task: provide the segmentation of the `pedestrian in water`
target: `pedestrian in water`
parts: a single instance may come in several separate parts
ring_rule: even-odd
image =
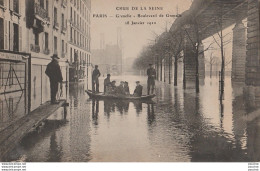
[[[126,95],[129,95],[130,94],[129,85],[128,87],[128,82],[125,81],[124,84],[124,90]]]
[[[104,93],[108,92],[107,91],[107,87],[110,83],[111,85],[110,79],[111,75],[109,74],[107,74],[107,77],[104,81]]]
[[[95,93],[99,93],[99,78],[101,75],[101,74],[98,68],[98,65],[95,65],[95,68],[92,74],[92,92]]]
[[[60,88],[62,91],[62,83],[63,79],[59,63],[59,59],[61,59],[56,55],[58,54],[54,54],[51,58],[52,58],[52,61],[48,64],[45,72],[47,76],[48,76],[50,81],[51,97],[51,104],[56,104],[60,103],[56,100],[56,96],[58,91],[58,85],[60,82]]]
[[[140,81],[136,81],[136,87],[134,91],[134,94],[133,95],[137,97],[141,97],[142,96],[142,92],[143,86],[140,85]]]
[[[154,69],[152,64],[149,64],[149,68],[147,70],[147,74],[148,78],[147,83],[147,92],[148,96],[150,93],[150,89],[151,91],[151,93],[154,94],[155,83],[156,73],[155,69]]]

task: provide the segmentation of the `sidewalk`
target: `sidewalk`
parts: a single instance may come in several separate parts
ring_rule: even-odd
[[[1,128],[0,133],[0,161],[2,161],[2,159],[6,153],[13,149],[18,142],[34,127],[37,127],[41,122],[47,118],[57,110],[61,107],[65,106],[66,104],[66,100],[61,100],[60,99],[59,104],[51,105],[49,101],[38,107],[38,108],[31,112],[27,115],[12,123],[8,126],[4,128]]]

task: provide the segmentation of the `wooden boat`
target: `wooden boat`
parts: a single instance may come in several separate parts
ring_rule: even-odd
[[[104,94],[103,92],[95,93],[94,93],[90,90],[85,90],[86,93],[92,98],[107,99],[113,99],[128,100],[150,100],[156,96],[155,94],[151,95],[144,95],[140,97],[130,96],[121,96],[110,94]]]

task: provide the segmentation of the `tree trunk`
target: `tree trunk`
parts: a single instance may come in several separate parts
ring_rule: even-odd
[[[168,71],[169,75],[169,84],[171,84],[171,71],[172,63],[171,56],[169,56],[169,67]]]
[[[177,56],[175,56],[174,67],[174,86],[177,86],[177,73],[178,69]]]
[[[164,59],[164,82],[166,82],[166,61]]]
[[[220,100],[223,100],[224,90],[224,80],[225,64],[224,50],[223,37],[222,22],[221,20],[221,29],[220,33],[221,53],[221,59],[222,57],[221,66],[221,80],[220,85],[221,83],[220,89],[221,87],[220,94]]]
[[[159,82],[159,57],[157,55],[156,59],[157,57],[157,66],[156,71],[157,69],[156,74],[156,78]]]
[[[163,68],[162,59],[160,65],[161,65],[160,68],[160,81],[162,81],[162,73],[163,71],[162,66]]]
[[[212,64],[210,64],[210,78],[212,78]]]
[[[198,42],[198,46],[196,50],[196,93],[199,93],[200,89],[199,91],[199,59],[198,61],[199,55],[199,51],[198,53],[199,49],[199,44]]]

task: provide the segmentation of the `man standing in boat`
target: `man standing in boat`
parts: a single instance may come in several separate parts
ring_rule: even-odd
[[[95,68],[92,74],[92,92],[95,93],[99,93],[99,79],[97,78],[99,78],[101,74],[98,68],[98,65],[95,65]]]
[[[48,76],[50,81],[51,97],[51,104],[57,104],[60,102],[56,101],[56,95],[58,91],[58,86],[60,82],[60,88],[62,91],[62,83],[63,79],[59,63],[59,59],[61,59],[55,54],[51,57],[52,59],[52,61],[48,64],[45,72],[47,76]]]
[[[104,81],[104,93],[108,92],[107,91],[107,86],[112,83],[110,81],[110,76],[112,75],[108,74],[107,73],[107,77]]]
[[[150,93],[150,89],[151,91],[151,93],[154,94],[155,82],[156,74],[156,70],[154,69],[152,64],[149,64],[150,67],[147,69],[147,74],[148,78],[147,83],[147,92],[148,96]]]

